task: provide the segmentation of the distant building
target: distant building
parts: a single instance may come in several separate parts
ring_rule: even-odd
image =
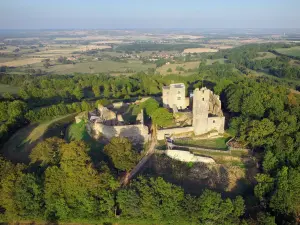
[[[163,102],[163,106],[167,108],[176,109],[174,108],[181,109],[185,109],[187,106],[185,98],[185,85],[182,83],[179,83],[175,84],[171,84],[168,86],[163,86],[162,89],[163,97],[162,95]]]

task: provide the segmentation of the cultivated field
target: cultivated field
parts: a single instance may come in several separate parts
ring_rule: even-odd
[[[218,52],[218,49],[204,48],[186,48],[188,49],[184,49],[184,53],[199,53],[214,52]]]
[[[134,72],[145,71],[149,69],[147,68],[155,68],[155,64],[144,64],[140,61],[134,60],[130,61],[127,63],[111,61],[107,60],[102,60],[104,61],[80,62],[82,63],[70,64],[60,64],[52,66],[47,69],[46,69],[40,64],[33,66],[33,68],[38,68],[51,72],[58,74],[82,73],[95,73],[116,72],[130,73]]]
[[[284,54],[289,56],[300,57],[300,46],[296,46],[298,47],[286,48],[282,48],[276,49],[276,51],[282,54]]]
[[[4,66],[15,67],[27,65],[32,64],[34,64],[42,61],[42,59],[40,58],[27,58],[23,59],[18,59],[14,60],[14,58],[12,61],[2,62],[1,61],[0,66]]]

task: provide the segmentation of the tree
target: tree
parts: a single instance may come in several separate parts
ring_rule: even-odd
[[[75,88],[73,93],[76,98],[76,99],[80,100],[84,97],[84,93],[83,90],[79,87],[77,87]]]
[[[32,150],[29,156],[30,159],[32,164],[37,163],[38,163],[42,166],[51,165],[56,165],[59,163],[61,155],[60,149],[65,142],[63,139],[61,139],[54,137],[55,138],[50,138],[45,140],[45,141],[38,143]]]
[[[23,118],[25,113],[27,110],[27,104],[25,102],[18,100],[16,100],[12,102],[8,105],[8,115],[10,118],[21,119]]]
[[[145,110],[145,112],[148,116],[152,116],[152,115],[156,109],[157,110],[159,108],[159,104],[155,99],[151,98],[147,99],[144,103],[143,101],[142,106]]]
[[[172,68],[168,68],[167,72],[169,73],[172,72]]]
[[[138,159],[138,155],[132,147],[132,145],[130,141],[126,138],[118,137],[113,137],[108,144],[104,147],[104,151],[109,157],[113,163],[116,168],[120,170],[127,171],[131,170],[135,165],[136,164]]]
[[[275,217],[270,215],[269,213],[265,213],[259,212],[257,218],[257,224],[260,225],[276,225],[275,218]]]
[[[92,86],[93,94],[94,92],[95,97],[99,97],[101,93],[100,94],[100,90],[99,86]]]
[[[276,157],[271,151],[267,151],[264,157],[263,166],[263,168],[265,172],[269,172],[276,168],[277,168],[278,161]]]
[[[249,127],[247,128],[246,135],[246,139],[251,145],[256,147],[258,146],[269,145],[273,144],[274,140],[273,141],[272,135],[276,129],[276,127],[274,123],[268,119],[265,118],[260,121],[256,120],[251,121]]]
[[[10,93],[6,92],[2,94],[3,98],[10,100],[13,100],[14,98],[14,96]]]
[[[51,66],[50,61],[50,59],[45,59],[44,62],[43,66],[46,68],[49,68]]]
[[[172,124],[173,120],[173,115],[165,108],[158,108],[153,112],[151,117],[154,124],[155,124],[161,127],[166,127]]]
[[[229,199],[223,200],[222,199],[220,194],[207,190],[205,190],[199,199],[200,206],[199,217],[201,224],[239,224],[239,218],[244,212],[244,202],[242,198],[238,196],[233,202]]]

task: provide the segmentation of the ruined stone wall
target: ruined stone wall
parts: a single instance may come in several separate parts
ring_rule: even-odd
[[[215,130],[219,132],[217,133],[223,134],[224,132],[225,121],[225,117],[210,117],[208,118],[207,129],[208,131]]]
[[[157,130],[157,140],[164,140],[165,136],[165,134],[174,135],[178,134],[182,134],[186,133],[193,132],[193,127],[191,126],[189,127],[173,128],[167,129]]]
[[[141,142],[145,142],[150,140],[150,135],[148,131],[148,127],[142,124],[134,125],[114,126],[108,126],[101,123],[95,123],[90,125],[93,131],[95,138],[101,137],[103,135],[105,138],[110,139],[113,137],[125,137],[136,143]]]

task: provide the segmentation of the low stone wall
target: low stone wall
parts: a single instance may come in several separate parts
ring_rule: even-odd
[[[117,137],[118,136],[127,138],[134,142],[146,142],[150,140],[150,135],[148,131],[148,127],[144,125],[140,124],[136,125],[113,126],[108,126],[100,123],[96,123],[94,124],[90,124],[90,126],[92,126],[93,133],[96,138],[102,136],[102,134],[105,138],[110,139],[113,137]]]
[[[175,148],[180,148],[192,150],[206,151],[213,152],[211,153],[215,152],[219,152],[227,154],[231,154],[231,151],[229,150],[222,150],[209,148],[197,147],[185,146],[187,145],[183,146],[179,145],[175,145]]]
[[[174,128],[167,129],[157,130],[157,140],[164,140],[166,134],[174,135],[179,134],[187,133],[189,132],[193,132],[193,128],[191,125],[190,127],[186,127]]]
[[[186,162],[200,162],[209,164],[213,164],[215,163],[214,159],[208,157],[198,156],[197,156],[193,154],[188,151],[176,150],[166,150],[165,153],[169,157],[179,161]]]

